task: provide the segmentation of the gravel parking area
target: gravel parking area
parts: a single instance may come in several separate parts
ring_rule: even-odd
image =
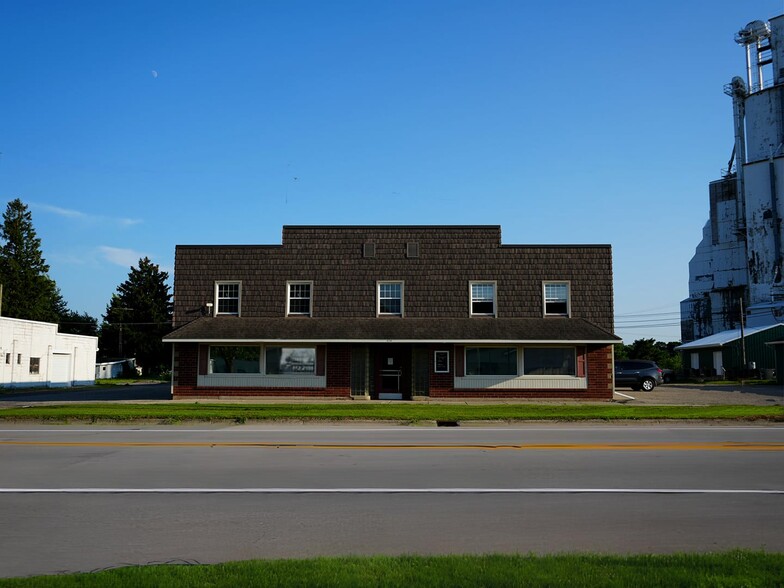
[[[737,385],[727,386],[675,384],[666,384],[656,387],[652,392],[634,391],[628,388],[616,388],[613,401],[641,405],[784,405],[784,386],[768,385]]]

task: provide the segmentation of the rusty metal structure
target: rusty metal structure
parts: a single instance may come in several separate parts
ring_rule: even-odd
[[[733,100],[734,144],[728,166],[721,178],[709,184],[710,216],[703,229],[703,236],[689,265],[689,298],[681,302],[681,336],[684,343],[740,327],[741,323],[750,326],[784,323],[784,282],[782,253],[784,206],[784,14],[766,21],[752,21],[735,35],[735,41],[746,50],[746,78],[734,77],[723,91]]]

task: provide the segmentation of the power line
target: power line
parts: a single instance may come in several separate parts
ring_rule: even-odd
[[[679,312],[668,312],[666,313],[651,313],[629,314],[616,314],[615,317],[627,317],[631,318],[638,317],[645,317],[664,316],[679,317],[681,313]]]

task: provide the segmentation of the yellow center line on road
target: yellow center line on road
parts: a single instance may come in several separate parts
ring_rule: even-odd
[[[489,451],[506,450],[528,451],[549,450],[572,451],[775,451],[784,451],[784,443],[725,442],[705,443],[604,443],[570,444],[360,444],[247,442],[100,442],[12,441],[0,441],[1,446],[75,447],[117,447],[181,448],[196,447],[289,449],[332,450],[475,450]]]

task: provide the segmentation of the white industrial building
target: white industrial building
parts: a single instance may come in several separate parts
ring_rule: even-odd
[[[10,318],[0,316],[0,387],[7,388],[34,387],[63,387],[79,385],[93,385],[95,381],[95,367],[98,341],[98,337],[58,333],[58,325],[49,323]]]
[[[784,277],[782,273],[782,254],[784,206],[784,14],[766,21],[753,21],[735,35],[735,41],[746,50],[746,68],[745,77],[734,77],[724,90],[732,99],[734,125],[734,145],[728,169],[722,178],[709,184],[710,216],[703,230],[703,237],[689,265],[689,298],[681,302],[681,330],[684,343],[741,327],[741,316],[748,327],[784,323]]]

